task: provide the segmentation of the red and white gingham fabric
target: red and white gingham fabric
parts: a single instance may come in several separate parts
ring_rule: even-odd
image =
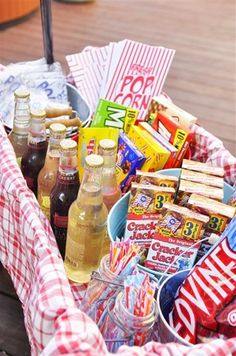
[[[192,159],[197,161],[209,163],[210,165],[215,166],[224,167],[224,178],[226,182],[233,186],[236,186],[236,158],[227,150],[225,148],[222,141],[220,140],[200,126],[194,124],[192,127],[192,131],[194,132],[195,136],[195,141],[191,148],[192,155]]]
[[[79,310],[74,299],[74,294],[78,303],[80,299],[78,292],[84,292],[84,286],[80,287],[70,286],[64,271],[63,263],[59,255],[53,233],[47,220],[42,213],[34,196],[28,188],[16,163],[14,153],[3,128],[0,123],[0,253],[0,259],[12,278],[15,288],[23,307],[26,328],[31,346],[32,355],[54,356],[59,355],[109,355],[102,337],[97,327],[92,320]],[[217,340],[207,344],[199,344],[190,348],[177,344],[163,344],[151,342],[142,348],[123,346],[119,349],[119,354],[132,356],[139,355],[207,355],[211,356],[233,355],[236,350],[236,338],[225,341]]]

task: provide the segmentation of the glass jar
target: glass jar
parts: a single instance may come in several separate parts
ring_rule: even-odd
[[[84,298],[81,304],[81,309],[88,315],[98,324],[101,316],[104,310],[106,303],[108,299],[115,296],[123,287],[123,283],[126,276],[118,275],[111,271],[109,265],[109,255],[105,255],[102,259],[99,267],[97,272],[92,273],[91,280],[88,285]]]
[[[120,291],[116,297],[117,298],[110,298],[107,303],[106,310],[106,314],[103,323],[99,328],[104,338],[109,352],[115,353],[121,345],[126,344],[130,346],[142,346],[148,342],[152,340],[154,330],[154,326],[156,319],[157,315],[156,310],[156,302],[154,298],[151,306],[151,312],[146,316],[138,316],[133,314],[126,308],[126,304],[124,291]]]

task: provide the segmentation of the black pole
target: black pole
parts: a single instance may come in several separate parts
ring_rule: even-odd
[[[53,49],[52,30],[52,26],[51,5],[51,0],[40,0],[41,13],[42,29],[43,37],[44,51],[44,55],[46,59],[48,65],[55,63],[54,62]]]

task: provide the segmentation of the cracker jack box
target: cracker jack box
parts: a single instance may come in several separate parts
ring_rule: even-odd
[[[162,169],[165,165],[169,158],[170,152],[152,137],[149,133],[137,126],[132,125],[128,133],[128,136],[135,145],[145,156],[146,160],[142,168],[143,171],[156,171]]]
[[[163,203],[163,216],[159,220],[158,225],[156,230],[157,236],[161,235],[165,237],[174,237],[182,239],[190,240],[194,240],[196,241],[201,239],[204,233],[206,226],[209,221],[209,217],[205,215],[194,212],[187,208],[183,207],[167,202]]]
[[[236,210],[236,208],[225,204],[221,202],[216,201],[197,194],[192,194],[188,201],[188,207],[192,210],[205,215],[209,216],[209,221],[206,227],[205,236],[207,232],[208,234],[213,233],[219,235],[221,235],[230,221],[234,217]]]
[[[147,123],[145,122],[139,122],[139,126],[146,131],[158,142],[170,152],[170,156],[165,165],[163,168],[165,169],[174,167],[177,158],[178,150],[156,131]]]
[[[187,129],[183,129],[181,125],[177,122],[173,120],[164,112],[160,111],[153,122],[152,127],[175,147],[177,148],[178,152],[177,158],[176,160],[175,167],[180,167],[183,159],[189,147],[190,142],[192,142],[194,135],[191,131]]]
[[[125,240],[131,240],[136,243],[141,245],[147,249],[150,245],[151,241],[154,237],[157,223],[159,218],[161,217],[163,205],[166,201],[172,202],[174,198],[175,191],[173,188],[165,187],[160,187],[149,184],[149,185],[144,184],[132,183],[131,187],[127,219],[125,233]]]
[[[182,270],[189,269],[193,267],[200,244],[193,246],[195,244],[191,241],[185,240],[173,237],[164,237],[160,235],[156,235],[152,241],[148,253],[147,258],[144,264],[146,267],[161,273],[165,273],[172,274]]]
[[[166,98],[166,97],[162,95],[158,95],[160,96],[153,97],[149,105],[147,114],[144,120],[150,123],[150,126],[155,119],[159,111],[164,111],[168,116],[172,118],[172,120],[177,122],[185,129],[190,129],[192,124],[196,123],[197,122],[197,118],[191,114],[185,111]]]
[[[218,167],[209,165],[209,164],[192,160],[184,159],[183,158],[182,167],[183,168],[189,170],[195,171],[207,174],[214,176],[220,177],[224,177],[224,168],[222,167]]]
[[[104,99],[100,99],[90,127],[112,127],[117,128],[123,130],[127,133],[129,131],[130,125],[134,124],[138,116],[139,110],[135,109],[118,104]]]
[[[182,180],[186,180],[198,183],[203,183],[206,185],[215,187],[223,189],[224,181],[223,177],[211,176],[213,175],[198,172],[196,171],[189,170],[182,168],[181,170],[180,179]]]
[[[136,175],[135,180],[137,183],[144,184],[149,184],[166,187],[171,187],[177,190],[178,180],[179,179],[175,176],[161,174],[157,172],[144,172],[140,170],[136,170]]]
[[[117,181],[120,186],[122,192],[124,193],[128,191],[130,187],[132,181],[135,180],[135,175],[136,169],[140,169],[145,162],[146,158],[142,152],[140,152],[130,139],[126,135],[124,132],[120,132],[118,143],[118,148],[116,166],[116,171]]]
[[[224,196],[224,192],[223,189],[210,186],[200,183],[180,179],[179,187],[176,201],[178,205],[183,206],[187,206],[189,198],[192,194],[198,194],[215,200],[220,202],[222,201]]]
[[[84,170],[84,164],[85,158],[86,156],[97,152],[99,141],[105,138],[114,140],[117,145],[119,134],[119,130],[115,128],[80,128],[79,140],[78,145],[78,164],[80,179],[81,181],[83,176]]]

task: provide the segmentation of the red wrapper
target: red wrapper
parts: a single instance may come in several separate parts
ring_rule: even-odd
[[[213,335],[225,333],[227,337],[232,335],[232,327],[235,326],[235,306],[224,309],[233,299],[236,293],[236,218],[234,218],[225,231],[222,238],[217,244],[193,269],[188,276],[179,290],[169,317],[169,321],[172,328],[182,337],[189,342],[194,344],[198,341],[208,337],[213,337]],[[228,323],[222,323],[222,320],[227,320]]]

